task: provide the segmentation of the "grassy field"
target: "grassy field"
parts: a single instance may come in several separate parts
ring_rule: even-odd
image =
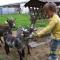
[[[11,14],[7,15],[0,15],[0,24],[4,24],[4,21],[8,19],[6,18],[11,16],[16,19],[16,30],[17,28],[17,27],[21,26],[28,27],[30,24],[30,16],[26,14]],[[46,19],[39,19],[41,20],[37,20],[36,25],[36,27],[44,27],[48,24],[47,23]]]

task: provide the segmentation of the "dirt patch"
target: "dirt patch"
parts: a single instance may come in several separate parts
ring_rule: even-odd
[[[26,60],[47,60],[48,59],[49,51],[51,50],[49,49],[49,43],[48,44],[44,44],[44,45],[35,48],[32,48],[30,50],[31,51],[31,55],[27,55],[27,59]],[[4,44],[2,44],[2,47],[0,47],[0,60],[19,60],[19,56],[17,51],[17,49],[12,49],[12,48],[10,48],[10,54],[9,55],[6,55],[5,50],[4,50]],[[44,38],[39,40],[40,41],[41,40],[41,43],[42,41],[47,41],[47,37]],[[13,36],[16,36],[16,31],[13,31]],[[24,59],[25,60],[25,59]]]
[[[45,46],[41,46],[36,48],[32,48],[30,49],[31,53],[31,55],[27,55],[27,60],[47,60],[47,57],[49,50],[47,45],[43,45]],[[10,47],[10,54],[8,55],[7,56],[4,50],[4,47],[1,47],[0,50],[0,58],[3,60],[19,60],[19,56],[17,50],[15,49],[11,49]]]

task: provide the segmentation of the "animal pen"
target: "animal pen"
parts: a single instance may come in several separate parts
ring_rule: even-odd
[[[6,31],[7,39],[6,39],[6,42],[8,44],[9,47],[16,47],[17,49],[16,51],[18,51],[19,55],[16,53],[17,55],[16,56],[19,56],[19,57],[17,57],[17,59],[16,60],[19,60],[20,57],[20,60],[47,60],[47,58],[49,53],[49,45],[50,43],[49,42],[50,42],[50,35],[48,34],[48,36],[45,36],[44,38],[38,38],[36,39],[36,38],[31,38],[32,32],[35,31],[35,25],[37,20],[40,20],[41,18],[45,20],[42,20],[42,23],[43,23],[46,21],[45,19],[47,19],[47,17],[45,18],[45,15],[43,14],[43,7],[45,3],[48,3],[43,1],[39,1],[39,0],[31,0],[25,4],[25,7],[28,7],[29,8],[29,14],[30,14],[30,22],[31,22],[31,24],[30,27],[26,29],[26,28],[23,27],[21,28],[21,27],[17,29],[18,30],[13,33],[14,35],[17,35],[14,37],[12,35],[10,35],[12,39],[16,39],[14,41],[12,41],[11,40],[9,41],[10,38],[8,39],[9,34]],[[27,43],[25,44],[23,42],[24,46],[23,46],[23,49],[22,46],[19,45],[21,44],[21,41],[19,41],[19,39],[26,40],[24,42],[26,41]],[[57,5],[60,5],[60,2],[55,2]],[[31,42],[30,40],[33,39],[33,42],[32,43],[28,43]],[[25,48],[25,52],[24,52],[24,48]],[[9,58],[6,58],[8,60]],[[39,40],[38,42],[37,40]],[[12,58],[11,60],[13,60]],[[15,51],[14,51],[15,54]],[[42,13],[41,12],[42,12]],[[17,34],[16,34],[17,33]],[[28,41],[29,40],[29,41]],[[17,42],[17,43],[16,43]],[[21,48],[21,49],[20,48]],[[60,48],[59,48],[60,49]],[[1,50],[2,50],[2,49]],[[0,52],[1,53],[1,52]],[[15,60],[15,59],[14,60]]]

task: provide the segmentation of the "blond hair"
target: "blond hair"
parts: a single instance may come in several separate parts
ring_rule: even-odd
[[[56,4],[52,2],[49,2],[45,4],[43,8],[45,10],[49,9],[50,10],[54,12],[57,12],[57,8]]]

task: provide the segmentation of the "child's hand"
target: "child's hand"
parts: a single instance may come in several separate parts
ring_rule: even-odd
[[[33,33],[32,31],[32,37],[37,37],[37,34],[35,30]]]

